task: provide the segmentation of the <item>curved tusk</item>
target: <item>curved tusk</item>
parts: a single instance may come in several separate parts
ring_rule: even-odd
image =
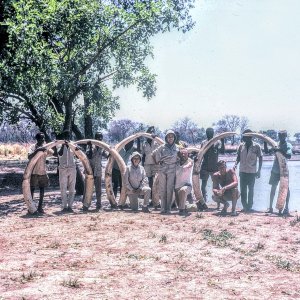
[[[115,197],[113,193],[112,186],[112,182],[111,178],[113,163],[114,163],[114,159],[113,157],[109,157],[106,167],[105,172],[105,179],[106,185],[107,195],[110,195],[111,199],[113,199],[114,203],[116,203]],[[149,133],[140,132],[126,138],[120,142],[115,146],[115,150],[118,154],[119,156],[119,151],[128,143],[140,137],[144,137],[153,139],[153,138]],[[122,184],[122,188],[119,201],[119,205],[124,205],[126,201],[126,190],[124,186]],[[158,143],[163,145],[164,141],[158,137],[155,137],[154,140],[158,142]],[[122,182],[124,182],[124,177],[126,169],[126,165],[123,173],[121,169],[120,168],[122,178]],[[122,160],[124,163],[123,159]]]
[[[279,210],[283,210],[285,203],[288,191],[289,181],[289,172],[286,159],[283,155],[283,154],[278,151],[275,154],[277,158],[279,163],[280,175],[280,179],[279,190],[277,199],[276,208]],[[245,133],[244,136],[249,136],[259,138],[265,141],[273,147],[273,148],[277,146],[277,143],[271,138],[263,134],[257,133]]]
[[[202,204],[204,200],[200,186],[200,173],[201,165],[203,157],[210,147],[217,141],[223,138],[226,138],[230,136],[238,134],[235,132],[225,132],[215,136],[204,144],[198,153],[197,160],[194,165],[192,180],[194,193],[196,200],[201,202]]]
[[[86,144],[90,141],[93,145],[98,146],[109,152],[111,158],[112,157],[116,160],[122,174],[124,173],[125,175],[126,168],[125,164],[122,158],[118,152],[114,149],[104,142],[96,140],[90,139],[83,139],[85,140],[80,140],[75,142],[74,144]],[[112,191],[111,180],[111,174],[112,173],[108,174],[105,171],[105,183],[107,195],[108,200],[109,200],[111,205],[115,205],[118,203],[116,203],[114,195]],[[93,191],[93,183],[92,181],[92,185],[90,188],[91,197],[84,197],[84,201],[83,203],[85,207],[89,207],[91,204],[92,195]],[[93,175],[92,171],[91,169],[91,174],[93,178]]]
[[[32,214],[37,211],[37,208],[32,198],[30,187],[30,180],[33,169],[35,166],[38,160],[39,159],[43,156],[43,152],[39,151],[33,158],[29,160],[25,169],[23,176],[22,189],[24,200],[27,206],[29,212]],[[47,150],[57,145],[64,143],[64,141],[55,141],[44,145],[44,146]]]

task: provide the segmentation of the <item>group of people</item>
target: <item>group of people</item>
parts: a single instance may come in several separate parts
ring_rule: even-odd
[[[154,127],[149,127],[147,133],[151,134],[152,138],[147,138],[142,144],[138,138],[137,147],[134,147],[134,141],[130,142],[119,152],[126,165],[126,170],[123,184],[130,203],[130,208],[136,212],[139,208],[139,198],[143,198],[142,211],[146,213],[150,212],[149,207],[153,206],[155,210],[160,209],[162,214],[170,214],[172,208],[177,207],[180,215],[186,215],[186,201],[190,195],[193,199],[192,186],[192,177],[197,155],[193,158],[187,151],[187,145],[179,140],[178,136],[173,130],[168,130],[165,135],[165,141],[161,146],[155,139],[155,132]],[[226,215],[229,207],[229,201],[232,201],[231,216],[237,216],[236,203],[240,196],[244,212],[251,212],[253,205],[255,179],[260,177],[262,162],[262,151],[260,145],[254,142],[251,136],[244,136],[252,130],[243,131],[242,142],[238,149],[236,161],[233,168],[227,168],[225,160],[219,160],[219,154],[225,153],[225,145],[223,139],[213,144],[204,155],[200,170],[201,190],[203,198],[195,202],[199,211],[207,210],[207,183],[210,176],[213,183],[212,198],[217,204],[217,210],[223,205],[220,214]],[[59,181],[60,186],[63,212],[72,212],[75,193],[76,173],[76,147],[74,152],[69,146],[70,132],[64,130],[63,137],[65,141],[55,152],[58,157]],[[53,155],[53,150],[45,150],[45,138],[43,133],[38,133],[36,137],[37,143],[30,148],[28,156],[29,160],[39,151],[44,151],[43,155],[38,161],[33,170],[30,183],[33,198],[35,188],[40,188],[40,195],[37,213],[44,213],[43,207],[44,189],[49,183],[45,165],[47,155]],[[85,151],[90,163],[93,172],[96,196],[96,210],[101,209],[102,172],[102,158],[108,158],[109,154],[100,147],[88,143]],[[281,130],[278,134],[279,140],[278,147],[269,150],[265,142],[264,152],[280,151],[287,159],[291,157],[292,146],[287,141],[287,132]],[[276,189],[280,180],[279,163],[275,157],[269,182],[271,186],[269,213],[273,213],[273,202]],[[115,161],[112,171],[113,194],[117,196],[118,188],[122,189],[122,177],[118,166]],[[158,182],[160,203],[153,196],[153,186],[156,175]],[[207,140],[203,142],[202,146],[214,137],[214,128],[207,128],[206,132]],[[289,214],[288,206],[290,194],[288,190],[285,209],[278,214]],[[111,204],[111,209],[123,209],[127,206],[124,202],[117,205]],[[239,163],[240,193],[238,189],[238,178],[235,172]],[[95,139],[100,141],[104,140],[101,132],[96,132]],[[83,206],[84,211],[89,209]]]

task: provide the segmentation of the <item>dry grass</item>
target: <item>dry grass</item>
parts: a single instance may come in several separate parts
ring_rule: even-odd
[[[215,216],[215,211],[192,214],[188,217],[182,218],[175,212],[168,216],[163,216],[156,212],[149,214],[137,213],[133,214],[127,211],[94,211],[84,214],[80,212],[81,202],[75,202],[74,214],[60,214],[59,204],[53,200],[56,192],[47,192],[46,197],[46,213],[43,217],[31,218],[26,217],[26,209],[20,201],[20,208],[1,216],[0,247],[0,299],[88,299],[274,299],[300,299],[299,275],[300,271],[300,222],[290,225],[295,218],[284,218],[255,213],[249,215],[241,214],[236,218]],[[0,197],[0,209],[6,205],[12,205],[22,198],[21,195]]]
[[[0,147],[0,159],[27,159],[27,157],[30,146],[29,144],[20,144],[14,143],[16,144],[1,144]]]

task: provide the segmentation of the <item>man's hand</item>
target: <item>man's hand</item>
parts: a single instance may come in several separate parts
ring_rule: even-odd
[[[89,141],[88,140],[87,145],[91,147],[92,145],[91,141]]]
[[[140,194],[141,190],[140,188],[136,189],[134,191],[135,194]]]
[[[261,174],[260,171],[257,171],[255,176],[256,176],[257,179],[260,178]]]

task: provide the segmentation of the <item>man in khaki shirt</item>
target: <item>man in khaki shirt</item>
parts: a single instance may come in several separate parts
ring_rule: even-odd
[[[260,174],[262,165],[262,152],[261,148],[258,143],[253,142],[251,137],[242,136],[243,143],[239,146],[238,153],[234,168],[235,170],[239,162],[240,164],[239,172],[240,178],[241,200],[243,207],[243,211],[248,212],[252,210],[253,203],[254,189],[255,179],[260,178]],[[243,132],[243,134],[247,133],[252,132],[249,128]],[[258,171],[257,169],[257,158],[259,161]]]

